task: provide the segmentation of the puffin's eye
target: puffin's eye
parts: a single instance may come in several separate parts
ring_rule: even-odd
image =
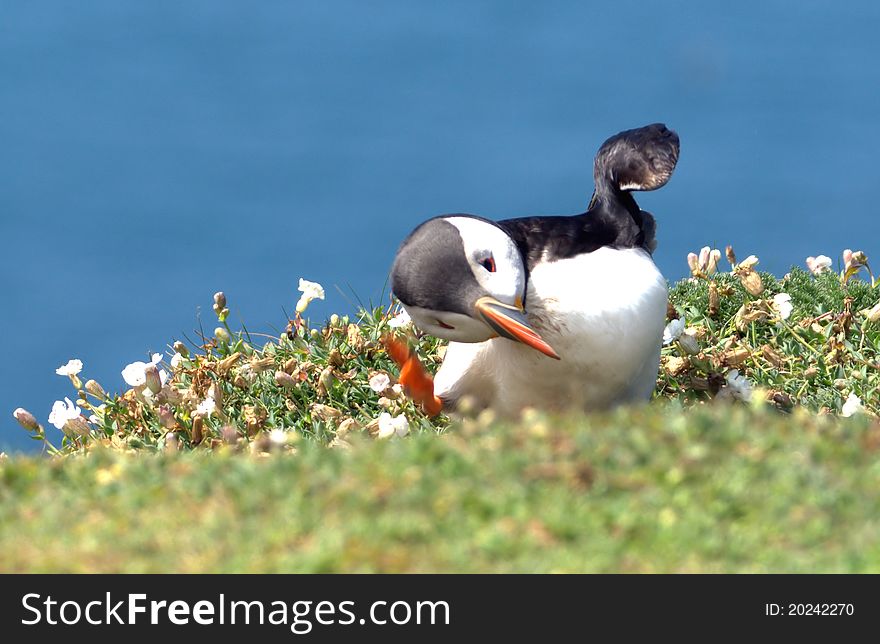
[[[489,272],[492,273],[496,272],[496,267],[494,259],[491,255],[490,257],[484,259],[479,262],[482,267]]]

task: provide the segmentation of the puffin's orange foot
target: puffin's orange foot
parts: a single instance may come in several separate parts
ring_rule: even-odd
[[[382,340],[389,354],[401,370],[398,380],[406,393],[413,401],[421,405],[426,414],[433,417],[439,414],[442,409],[442,400],[434,394],[433,378],[425,369],[414,352],[409,347],[407,343],[389,335],[385,335]]]

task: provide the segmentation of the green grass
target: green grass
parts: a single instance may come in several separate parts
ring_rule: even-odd
[[[657,405],[600,416],[553,418],[536,415],[514,426],[470,420],[438,437],[425,433],[397,441],[354,440],[350,450],[328,450],[311,441],[301,442],[295,454],[279,453],[263,458],[245,458],[229,449],[210,454],[134,455],[106,449],[92,451],[89,457],[51,461],[21,457],[7,461],[0,467],[0,571],[249,572],[484,571],[503,572],[880,572],[880,428],[865,418],[840,420],[801,413],[793,419],[772,411],[730,406],[703,407],[684,413],[674,405]]]
[[[0,571],[254,572],[281,571],[564,571],[568,572],[679,571],[880,572],[880,368],[880,307],[873,283],[853,277],[863,266],[815,276],[796,269],[781,279],[755,272],[747,261],[726,272],[681,281],[670,288],[669,319],[685,319],[688,332],[663,348],[655,399],[649,406],[600,414],[569,413],[550,417],[529,409],[516,421],[499,421],[486,412],[476,417],[428,417],[393,384],[398,371],[381,341],[390,332],[408,340],[430,371],[442,363],[444,344],[407,326],[391,329],[392,311],[379,307],[315,327],[297,314],[280,338],[228,327],[225,295],[215,305],[219,327],[187,347],[176,341],[162,364],[170,376],[111,394],[79,373],[70,377],[84,416],[67,423],[60,444],[33,418],[17,416],[34,438],[45,443],[48,456],[0,458]],[[383,440],[382,414],[408,422],[408,436]],[[388,387],[375,391],[375,374],[388,375]],[[790,296],[790,316],[776,298],[781,292]]]

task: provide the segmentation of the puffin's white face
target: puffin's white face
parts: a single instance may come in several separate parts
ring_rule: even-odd
[[[463,296],[472,300],[460,312],[403,304],[417,326],[431,335],[458,342],[482,342],[499,334],[482,319],[474,317],[473,309],[478,298],[488,296],[512,307],[522,308],[526,281],[525,271],[520,253],[513,240],[498,227],[476,218],[457,216],[450,216],[439,220],[452,225],[458,232],[460,245],[453,249],[460,255],[463,247],[463,256],[449,266],[449,270],[436,272],[434,279],[443,278],[450,290],[455,289]],[[469,273],[462,275],[465,265]]]
[[[456,342],[472,343],[485,341],[498,335],[482,321],[463,314],[451,312],[434,310],[416,306],[403,305],[417,327],[429,334],[440,338]]]
[[[459,230],[466,259],[475,278],[486,294],[506,304],[521,307],[525,294],[526,276],[522,257],[517,247],[511,238],[499,228],[481,220],[467,217],[450,217],[444,219]]]
[[[414,230],[400,248],[391,271],[392,289],[418,327],[435,336],[457,342],[481,342],[500,336],[529,345],[551,357],[558,358],[552,348],[530,327],[523,308],[526,283],[526,271],[522,257],[513,239],[500,228],[485,220],[465,215],[454,215],[429,220]]]

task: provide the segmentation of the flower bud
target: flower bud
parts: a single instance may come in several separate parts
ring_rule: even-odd
[[[255,405],[244,405],[243,410],[242,417],[246,424],[248,436],[253,436],[262,428],[264,423],[267,418],[268,414],[267,410],[259,404]]]
[[[181,449],[181,446],[178,439],[177,434],[173,432],[169,432],[165,437],[165,452],[176,452]]]
[[[330,326],[334,328],[338,327],[340,323],[340,319],[339,315],[335,313],[331,315],[329,320]]]
[[[226,308],[227,304],[227,300],[225,294],[221,291],[217,291],[213,297],[214,303],[213,307],[215,311],[219,313],[222,309]]]
[[[690,365],[687,357],[671,356],[663,360],[663,369],[669,374],[673,376],[677,376],[685,372]]]
[[[698,258],[698,265],[701,271],[705,272],[707,268],[709,263],[709,259],[711,251],[710,247],[706,246],[700,250]]]
[[[344,438],[348,434],[353,431],[361,429],[361,425],[353,418],[345,418],[339,425],[336,431],[336,438]]]
[[[706,269],[706,274],[710,275],[714,274],[717,270],[717,266],[721,256],[721,252],[717,249],[713,249],[709,255],[708,261]]]
[[[316,403],[311,405],[310,409],[313,416],[318,419],[324,421],[336,420],[342,416],[342,412],[335,408],[330,406],[318,403]]]
[[[332,367],[328,366],[323,369],[319,375],[317,390],[319,395],[323,396],[326,395],[331,388],[335,378]]]
[[[183,342],[179,341],[175,341],[173,344],[173,348],[175,352],[179,354],[185,358],[189,356],[189,351],[187,347]]]
[[[157,366],[149,362],[144,369],[145,383],[147,388],[154,394],[158,394],[162,388],[161,380]]]
[[[193,419],[191,435],[191,441],[193,445],[197,445],[202,442],[204,436],[203,432],[204,424],[204,418],[201,416],[195,416]]]
[[[232,338],[228,331],[223,327],[217,327],[214,331],[214,335],[217,340],[222,343],[229,344]]]
[[[95,397],[102,400],[108,398],[106,393],[98,382],[92,379],[85,382],[85,389],[91,394]]]
[[[746,290],[752,295],[757,297],[762,294],[764,290],[764,286],[760,276],[756,271],[749,269],[740,273],[739,274],[740,280]]]
[[[270,369],[274,364],[274,359],[271,356],[258,359],[252,359],[249,363],[250,367],[253,371],[253,372],[258,374],[266,371]]]
[[[720,299],[718,287],[716,281],[711,281],[709,285],[708,296],[708,315],[713,318],[718,315],[720,304]]]
[[[78,416],[78,417],[67,420],[63,427],[63,431],[65,434],[77,436],[84,436],[90,432],[90,428],[86,421],[82,416]]]
[[[12,414],[22,427],[30,431],[39,431],[41,428],[35,417],[28,411],[22,408],[17,408]]]
[[[347,343],[352,350],[359,353],[364,348],[365,340],[364,336],[359,326],[355,324],[349,324],[347,328]]]
[[[731,245],[727,245],[725,251],[726,257],[730,263],[731,267],[735,267],[737,263],[736,260],[736,256],[733,249]]]
[[[390,411],[395,405],[394,401],[387,397],[383,396],[378,399],[377,404],[382,408],[386,410]]]
[[[875,322],[880,320],[880,301],[871,308],[861,311],[868,321]]]
[[[274,377],[275,382],[280,386],[286,388],[291,389],[295,387],[297,383],[295,379],[289,374],[281,370],[276,370]]]
[[[236,445],[239,441],[239,435],[238,431],[234,426],[226,425],[221,428],[221,436],[224,443],[231,445]]]
[[[221,387],[219,383],[216,381],[209,386],[207,393],[207,397],[214,400],[215,405],[218,409],[222,409],[223,405],[223,392]]]
[[[165,429],[170,429],[176,426],[176,419],[169,405],[163,405],[158,408],[158,415],[160,423]]]
[[[241,353],[237,351],[235,353],[219,361],[216,366],[217,373],[218,373],[224,377],[241,358]]]
[[[696,355],[700,350],[699,344],[695,336],[687,330],[678,339],[680,346],[685,353],[689,355]]]

